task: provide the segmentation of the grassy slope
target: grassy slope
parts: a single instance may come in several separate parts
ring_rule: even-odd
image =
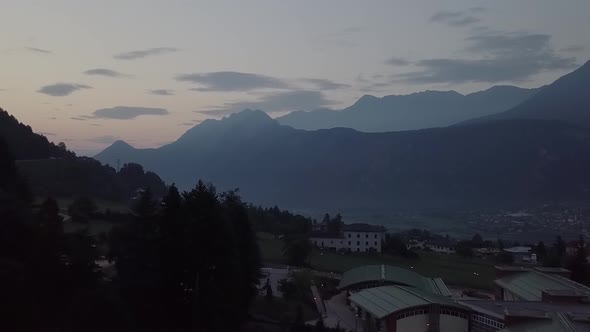
[[[453,255],[439,254],[428,252],[419,252],[420,260],[408,260],[397,256],[379,255],[367,255],[359,254],[343,255],[324,251],[314,250],[311,259],[311,267],[317,270],[343,273],[348,270],[359,266],[371,264],[388,264],[413,270],[425,276],[432,277],[441,277],[447,284],[482,289],[492,289],[494,276],[493,264],[479,259],[468,259]],[[284,263],[282,252],[283,245],[282,241],[259,235],[259,244],[263,262]]]

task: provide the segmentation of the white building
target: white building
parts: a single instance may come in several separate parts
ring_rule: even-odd
[[[427,243],[423,246],[435,252],[439,253],[454,254],[456,251],[455,247],[455,243],[453,241],[445,239],[442,239],[438,240],[434,240],[426,242]]]
[[[312,233],[310,240],[314,245],[320,248],[327,248],[333,250],[337,250],[344,249],[353,252],[368,252],[373,251],[378,252],[382,252],[382,243],[386,229],[382,226],[378,226],[361,223],[357,223],[355,224],[343,225],[342,232],[337,234],[326,232],[317,231]]]

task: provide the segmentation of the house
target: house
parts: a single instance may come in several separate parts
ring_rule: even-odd
[[[571,241],[566,244],[566,254],[569,256],[573,256],[577,255],[580,245],[579,241]],[[585,243],[583,244],[584,248],[584,253],[585,251],[587,261],[590,261],[590,246],[589,246]]]
[[[429,249],[435,252],[439,253],[454,254],[456,251],[455,247],[456,243],[450,239],[442,238],[443,239],[439,239],[431,240],[427,241],[424,247]]]
[[[334,233],[318,230],[311,233],[310,241],[316,246],[320,248],[325,248],[333,250],[339,250],[343,249],[353,252],[382,252],[382,243],[386,229],[382,226],[372,225],[364,223],[356,223],[354,224],[346,224],[342,226],[342,230],[338,233]]]

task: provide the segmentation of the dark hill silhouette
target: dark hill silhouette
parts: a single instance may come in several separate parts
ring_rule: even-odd
[[[131,197],[137,189],[149,186],[156,195],[163,195],[167,189],[164,183],[154,172],[145,172],[140,165],[124,165],[120,172],[109,166],[103,166],[99,161],[85,157],[78,157],[72,152],[49,141],[44,136],[34,133],[30,127],[23,124],[5,111],[0,108],[0,140],[4,141],[11,154],[16,157],[19,170],[25,177],[35,195],[60,197],[89,196],[110,200],[125,200]]]
[[[543,88],[533,96],[515,107],[499,114],[488,116],[465,122],[465,124],[505,119],[534,119],[557,120],[562,121],[579,126],[590,127],[590,60],[576,70],[560,78],[551,84]]]
[[[167,180],[187,189],[199,177],[215,183],[222,189],[240,188],[246,200],[260,204],[307,208],[406,208],[494,206],[586,198],[590,183],[590,131],[557,122],[534,120],[501,121],[476,125],[386,133],[363,133],[350,129],[340,128],[312,131],[299,130],[280,125],[262,112],[249,110],[222,120],[209,120],[189,130],[178,141],[157,149],[134,149],[120,142],[95,156],[100,161],[111,164],[118,159],[127,162],[138,162],[161,175]]]
[[[428,91],[404,95],[391,95],[380,98],[369,95],[364,96],[351,106],[340,111],[322,109],[310,112],[300,111],[293,112],[277,119],[281,124],[290,126],[298,129],[313,130],[340,127],[352,128],[364,132],[381,132],[411,130],[447,126],[472,118],[493,114],[507,110],[534,95],[537,89],[526,89],[510,86],[496,86],[487,90],[465,95],[460,94],[454,91]]]

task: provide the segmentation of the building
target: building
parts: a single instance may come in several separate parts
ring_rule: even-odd
[[[510,254],[514,258],[514,262],[521,263],[536,263],[537,259],[536,254],[532,253],[531,247],[523,246],[517,246],[515,247],[507,248],[503,250],[506,253]]]
[[[560,301],[567,300],[568,302],[574,297],[580,296],[590,298],[590,288],[569,279],[570,275],[570,271],[562,268],[548,268],[538,267],[531,269],[520,267],[496,267],[496,274],[498,279],[495,280],[495,300],[513,301]]]
[[[435,252],[439,253],[454,254],[456,251],[455,247],[456,243],[453,241],[449,239],[434,239],[436,240],[431,240],[426,242],[424,246],[424,247],[429,249]]]
[[[355,268],[345,272],[339,284],[338,289],[351,292],[373,287],[392,285],[409,286],[427,292],[434,294],[449,297],[451,293],[441,278],[427,278],[415,272],[394,266],[384,265],[367,265]]]
[[[499,301],[465,300],[458,303],[471,309],[470,331],[477,332],[483,332],[502,331],[500,332],[534,331],[561,332],[586,331],[590,331],[590,304],[574,303],[569,304],[561,303],[557,304],[555,303],[522,301]]]
[[[409,331],[416,332],[428,332],[432,331],[447,332],[469,332],[469,318],[471,312],[469,308],[455,302],[448,297],[435,294],[412,287],[404,286],[382,286],[362,290],[352,294],[349,298],[352,308],[356,310],[357,316],[361,318],[365,326],[372,325],[376,331],[399,332]]]
[[[383,226],[371,225],[364,223],[351,224],[343,225],[341,233],[332,233],[324,231],[313,231],[311,235],[310,240],[314,245],[320,248],[324,248],[334,250],[345,250],[353,252],[382,252],[382,244],[386,230]]]

